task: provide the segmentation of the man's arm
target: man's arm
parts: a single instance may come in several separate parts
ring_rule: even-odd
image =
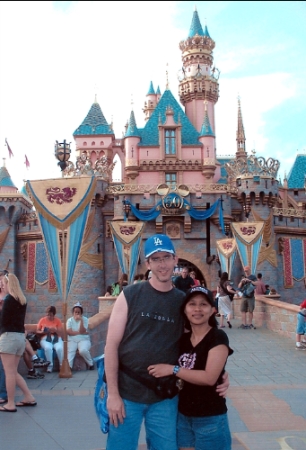
[[[123,401],[119,394],[118,383],[118,369],[119,365],[118,348],[123,336],[126,327],[128,308],[124,293],[121,291],[114,305],[109,322],[105,350],[105,368],[108,391],[107,407],[110,419],[110,423],[118,427],[118,421],[122,424],[125,417],[125,411]]]

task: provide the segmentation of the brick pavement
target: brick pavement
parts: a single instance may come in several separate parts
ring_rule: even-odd
[[[229,419],[233,440],[233,450],[306,450],[306,351],[296,351],[293,341],[265,329],[243,330],[237,328],[239,324],[235,319],[233,330],[226,329],[234,353],[229,359],[227,366],[231,383],[227,399]],[[106,438],[100,431],[93,405],[93,394],[97,375],[97,371],[79,371],[74,373],[72,379],[59,379],[58,373],[46,374],[45,380],[27,380],[38,402],[38,406],[34,408],[20,408],[16,414],[0,414],[0,448],[4,450],[100,450],[105,448]],[[142,429],[139,449],[145,450],[145,437]]]

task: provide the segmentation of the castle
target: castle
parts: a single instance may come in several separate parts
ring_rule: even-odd
[[[74,163],[66,157],[63,166],[63,176],[67,182],[95,176],[97,183],[90,205],[90,220],[76,267],[68,301],[69,306],[79,299],[89,317],[98,311],[98,297],[104,294],[107,286],[117,280],[125,267],[129,267],[133,274],[146,272],[141,243],[151,235],[157,233],[168,234],[174,241],[179,260],[178,270],[185,266],[194,269],[198,278],[214,291],[218,283],[220,269],[229,268],[231,278],[236,286],[241,278],[243,258],[250,262],[253,257],[256,273],[261,272],[265,283],[276,289],[281,300],[296,304],[302,301],[306,285],[306,199],[305,189],[306,155],[298,155],[291,170],[282,182],[278,178],[279,162],[270,158],[257,156],[255,152],[247,153],[241,106],[238,99],[237,150],[233,157],[221,157],[216,154],[215,114],[214,109],[219,97],[219,70],[214,66],[213,53],[215,45],[206,25],[203,30],[197,11],[194,11],[189,34],[179,45],[182,56],[182,68],[179,78],[178,93],[182,108],[168,87],[163,92],[151,82],[144,103],[145,126],[138,129],[133,109],[123,137],[116,138],[111,123],[107,122],[98,103],[93,103],[86,117],[73,133],[76,144],[76,159]],[[46,306],[52,304],[59,306],[61,301],[45,247],[38,218],[29,194],[24,188],[19,191],[12,181],[6,167],[0,168],[0,249],[1,267],[14,271],[19,278],[28,300],[28,321],[34,323],[44,314]],[[222,250],[222,242],[231,244],[243,237],[235,225],[243,224],[247,234],[251,235],[260,222],[260,240],[252,247],[249,239],[232,254]],[[125,255],[132,241],[124,240],[134,232],[138,233],[140,253]],[[112,182],[115,156],[121,160],[121,182]],[[118,238],[119,228],[124,236]]]

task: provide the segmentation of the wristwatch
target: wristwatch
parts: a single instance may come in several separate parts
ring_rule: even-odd
[[[180,369],[180,366],[176,365],[177,366],[174,366],[173,370],[173,374],[176,376]]]

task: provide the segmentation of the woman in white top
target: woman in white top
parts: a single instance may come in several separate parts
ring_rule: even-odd
[[[91,347],[90,337],[88,333],[88,318],[83,316],[83,308],[81,304],[77,302],[72,309],[73,316],[67,320],[68,350],[68,361],[71,368],[73,367],[73,363],[77,349],[80,355],[82,356],[89,367],[90,371],[94,369],[94,363],[89,351]]]

